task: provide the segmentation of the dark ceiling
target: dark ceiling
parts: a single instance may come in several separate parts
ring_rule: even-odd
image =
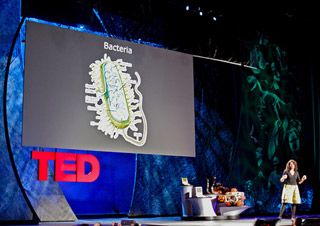
[[[208,56],[212,56],[214,51],[206,51],[208,47],[226,52],[226,56],[239,58],[239,54],[246,43],[251,40],[256,40],[260,33],[265,34],[287,51],[296,52],[306,54],[312,54],[312,46],[316,39],[316,33],[315,10],[318,8],[313,5],[300,5],[292,3],[284,7],[267,1],[256,6],[247,4],[218,3],[213,1],[201,0],[138,0],[134,1],[122,0],[111,1],[105,0],[51,0],[47,1],[37,0],[22,0],[22,12],[27,11],[29,16],[49,21],[70,25],[84,24],[90,29],[102,32],[106,31],[94,11],[95,10],[101,15],[110,14],[133,21],[142,29],[150,29],[144,25],[153,27],[155,39],[147,41],[161,42],[160,38],[175,40],[168,43],[160,43],[172,49]],[[110,22],[103,25],[108,29]],[[145,35],[151,34],[146,31]],[[147,37],[138,37],[142,39]]]

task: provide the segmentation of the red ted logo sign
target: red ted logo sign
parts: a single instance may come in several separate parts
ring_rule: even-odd
[[[48,160],[55,160],[55,181],[83,182],[91,182],[95,181],[98,177],[100,173],[100,165],[98,160],[95,156],[88,154],[84,154],[62,153],[52,152],[32,151],[32,159],[36,159],[39,160],[39,176],[38,180],[43,181],[47,181]],[[85,163],[89,163],[91,167],[91,172],[85,175]],[[65,173],[65,171],[75,172],[75,174]],[[76,163],[67,163],[64,161],[71,161]]]

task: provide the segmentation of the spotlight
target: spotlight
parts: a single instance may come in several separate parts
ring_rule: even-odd
[[[202,11],[200,11],[199,14],[201,17],[203,15]]]
[[[80,29],[84,29],[85,27],[86,26],[82,24],[79,24],[76,26]]]
[[[320,218],[297,218],[296,221],[296,226],[305,225],[307,226],[311,225],[309,226],[314,225],[320,225]]]
[[[254,226],[275,226],[276,224],[279,220],[280,219],[256,219],[256,220],[253,225]]]
[[[186,11],[189,11],[189,6],[186,6]]]
[[[213,17],[213,21],[216,21],[217,19],[214,15]]]

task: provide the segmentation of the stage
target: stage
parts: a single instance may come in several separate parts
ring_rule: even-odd
[[[78,226],[85,225],[92,226],[99,221],[103,226],[112,226],[113,222],[119,223],[123,220],[134,220],[141,226],[206,226],[208,225],[217,226],[221,225],[226,226],[253,226],[257,219],[262,220],[274,222],[277,218],[274,216],[272,217],[256,217],[240,218],[232,220],[223,220],[201,221],[189,221],[183,220],[179,217],[165,217],[143,218],[106,218],[84,219],[80,219],[76,221],[72,222],[41,222],[37,225],[46,226]],[[290,218],[285,218],[275,224],[278,226],[291,226],[292,222]],[[297,217],[304,219],[319,219],[320,215],[298,215]],[[320,223],[316,224],[306,224],[309,225],[320,225]],[[271,226],[274,224],[270,224]]]

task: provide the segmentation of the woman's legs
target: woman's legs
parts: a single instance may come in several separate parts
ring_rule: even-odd
[[[282,219],[282,216],[284,212],[286,207],[286,203],[282,203],[280,211],[279,218]]]
[[[294,219],[295,218],[296,210],[296,204],[291,204],[291,209],[292,217],[290,218]],[[282,203],[280,211],[279,218],[281,219],[285,210],[286,206],[286,203]]]
[[[292,217],[290,218],[294,219],[295,218],[296,210],[296,204],[292,204],[291,207]]]

